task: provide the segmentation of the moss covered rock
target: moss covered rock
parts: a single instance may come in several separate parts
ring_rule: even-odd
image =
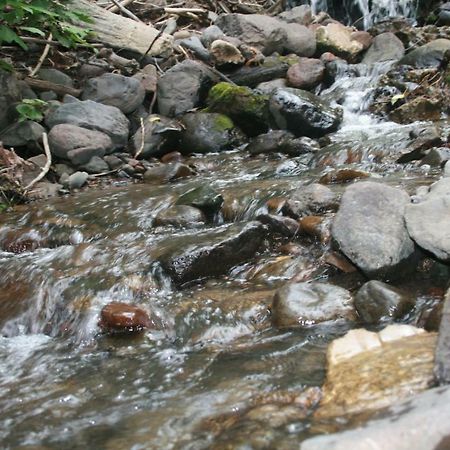
[[[209,112],[216,112],[224,114],[231,118],[247,135],[254,136],[266,132],[268,128],[269,111],[268,106],[269,96],[256,93],[249,88],[242,86],[237,86],[226,82],[222,82],[217,84],[210,90],[207,101]]]

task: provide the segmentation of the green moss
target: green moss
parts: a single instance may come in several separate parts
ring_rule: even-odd
[[[228,117],[227,116],[222,114],[218,114],[215,119],[214,121],[213,130],[219,132],[230,130],[234,128],[234,124],[232,120]]]

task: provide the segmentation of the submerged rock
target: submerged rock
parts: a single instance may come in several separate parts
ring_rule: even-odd
[[[105,306],[101,311],[99,325],[103,332],[110,333],[128,333],[139,332],[152,326],[152,322],[146,311],[137,306],[119,302],[112,302]]]
[[[450,384],[450,288],[446,294],[442,311],[442,315],[440,323],[438,339],[435,356],[435,363],[434,372],[436,380],[438,384]]]
[[[325,283],[313,282],[309,283],[288,283],[277,291],[274,297],[272,305],[272,317],[274,325],[279,328],[305,327],[324,322],[342,319],[353,320],[355,317],[354,313],[353,300],[350,292],[340,287]]]
[[[315,415],[317,419],[347,417],[356,414],[375,411],[394,404],[405,398],[430,387],[433,381],[433,370],[434,350],[436,343],[436,333],[429,333],[409,325],[391,325],[378,333],[370,332],[363,329],[351,330],[343,337],[335,340],[329,345],[327,353],[327,375],[323,390],[323,398]]]
[[[290,88],[278,89],[272,94],[270,100],[270,111],[276,122],[279,128],[289,130],[297,136],[321,137],[337,129],[342,120],[342,110],[337,107],[333,107],[319,97],[309,92],[303,90]]]
[[[387,284],[376,280],[371,280],[363,285],[359,290],[355,296],[355,306],[359,315],[366,323],[373,324],[389,320],[399,319],[410,310],[414,307],[414,299],[402,291]]]
[[[450,261],[450,236],[448,232],[450,225],[450,178],[443,178],[431,186],[430,192],[418,203],[407,205],[405,213],[405,219],[407,228],[410,235],[419,246],[435,255],[438,258],[444,261]]]
[[[233,149],[239,146],[245,141],[245,137],[241,131],[236,127],[231,119],[223,114],[215,113],[196,112],[187,114],[182,117],[181,121],[184,126],[180,147],[181,153],[185,154],[194,153],[201,153],[216,152]]]
[[[177,227],[188,227],[205,225],[206,220],[205,215],[197,208],[186,205],[175,205],[158,213],[154,222],[155,226],[164,226],[169,225]]]
[[[214,214],[218,212],[222,206],[224,201],[222,195],[209,186],[205,184],[197,187],[188,191],[180,196],[176,202],[176,205],[189,205],[198,208],[208,214]]]
[[[162,268],[168,274],[175,284],[182,284],[207,277],[224,275],[234,266],[242,263],[254,257],[257,251],[262,248],[267,232],[266,227],[259,222],[250,222],[244,226],[240,225],[233,225],[225,229],[219,229],[194,236],[190,238],[186,236],[174,237],[171,243],[171,248],[158,258]]]
[[[414,255],[414,244],[408,234],[404,221],[404,212],[410,200],[405,191],[374,182],[359,182],[347,188],[342,198],[341,204],[332,227],[332,236],[343,253],[370,278],[392,279],[403,275],[407,269],[412,269],[412,259]]]

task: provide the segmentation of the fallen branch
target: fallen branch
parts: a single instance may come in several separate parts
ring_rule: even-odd
[[[120,6],[124,7],[126,7],[134,2],[136,0],[124,0],[121,2],[119,7],[116,3],[117,2],[112,2],[115,4],[107,6],[106,9],[114,13],[118,12],[120,8]]]
[[[30,77],[34,77],[40,69],[43,63],[47,57],[51,46],[48,42],[52,41],[53,36],[51,32],[48,36],[47,41],[46,39],[47,43],[45,46],[42,54],[38,61],[38,62],[34,69],[30,72]]]
[[[43,143],[45,154],[47,158],[46,163],[39,175],[35,178],[26,186],[24,190],[27,191],[39,181],[45,177],[49,170],[52,162],[51,152],[49,147],[47,133],[44,132],[42,135]]]
[[[134,158],[137,159],[138,156],[143,152],[145,143],[145,126],[143,118],[141,116],[140,120],[141,126],[141,144],[138,150],[135,154]]]
[[[118,8],[118,9],[133,20],[137,21],[138,22],[143,23],[139,18],[126,8],[125,7],[124,5],[118,2],[116,1],[118,0],[111,0]]]
[[[31,88],[42,91],[50,91],[48,90],[54,91],[57,95],[64,95],[68,94],[78,98],[81,94],[81,90],[63,85],[50,82],[45,80],[41,80],[34,78],[29,77],[25,77],[24,80]]]
[[[180,8],[168,7],[164,7],[163,9],[165,13],[169,14],[173,14],[182,15],[192,13],[203,14],[207,14],[207,10],[205,10],[201,8]]]
[[[31,43],[44,44],[52,46],[63,46],[60,42],[52,40],[48,40],[40,38],[30,37],[21,36],[21,38],[24,42]],[[84,48],[101,47],[104,45],[100,44],[75,44],[78,48],[82,47]]]

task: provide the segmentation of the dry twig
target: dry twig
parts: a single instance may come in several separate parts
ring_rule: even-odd
[[[27,191],[39,181],[44,178],[44,177],[48,172],[50,168],[52,161],[51,153],[50,150],[48,142],[48,138],[47,133],[44,132],[42,135],[45,154],[47,158],[46,164],[45,165],[39,175],[35,178],[26,186],[24,190]]]
[[[137,159],[138,156],[143,152],[145,143],[145,126],[143,118],[141,116],[140,120],[141,126],[141,144],[138,150],[135,154],[134,158]]]
[[[130,18],[138,22],[143,23],[138,17],[126,8],[125,7],[122,3],[120,3],[116,0],[111,0],[117,7],[118,9]]]
[[[46,58],[47,58],[51,45],[48,43],[53,40],[53,36],[50,32],[47,38],[47,43],[44,48],[43,52],[40,58],[39,59],[37,64],[30,74],[30,77],[33,77],[37,74]]]

